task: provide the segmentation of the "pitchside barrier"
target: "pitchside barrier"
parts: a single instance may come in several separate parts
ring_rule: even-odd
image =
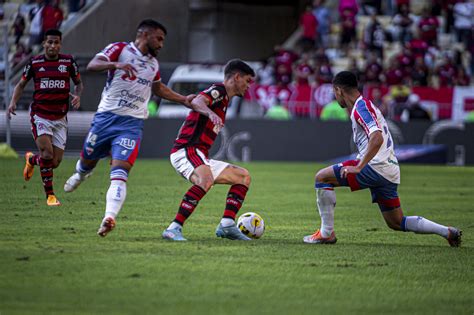
[[[241,161],[266,160],[271,161],[327,161],[352,154],[355,149],[351,136],[351,122],[325,122],[310,120],[275,121],[267,120],[236,120],[228,120],[217,138],[211,153],[212,157],[220,160]],[[396,147],[403,149],[400,154],[410,157],[411,162],[436,163],[461,165],[468,164],[474,165],[474,123],[466,123],[459,121],[443,120],[436,122],[422,122],[396,123],[389,121],[389,125]],[[168,158],[174,140],[183,121],[182,119],[162,119],[152,118],[145,121],[144,137],[139,156],[143,158]],[[69,156],[78,156],[94,113],[82,113],[72,112],[68,115],[69,127],[68,143],[65,153]],[[29,113],[20,111],[11,120],[13,148],[20,153],[36,148],[30,133]],[[419,148],[423,154],[435,151],[439,154],[444,154],[444,160],[429,155],[424,159],[411,159]],[[5,142],[5,119],[0,119],[0,142]],[[444,147],[426,147],[442,143]],[[424,146],[401,147],[403,145],[418,145]],[[0,117],[4,118],[4,111],[0,111]]]

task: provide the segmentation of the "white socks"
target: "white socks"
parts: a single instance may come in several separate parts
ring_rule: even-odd
[[[334,189],[330,189],[316,188],[317,200],[317,204],[319,212],[321,219],[321,226],[320,230],[322,237],[326,238],[330,236],[334,229],[334,210],[336,203],[336,195]]]
[[[126,183],[122,180],[112,180],[106,196],[106,204],[105,217],[111,217],[115,219],[122,207],[126,197]]]
[[[446,238],[447,238],[449,232],[448,227],[441,225],[426,219],[420,216],[408,216],[403,218],[402,225],[402,230],[407,231],[411,231],[415,233],[422,234],[437,234]]]
[[[76,173],[78,173],[82,181],[87,175],[89,175],[92,171],[94,169],[88,169],[82,164],[80,159],[79,159],[76,164]]]
[[[222,218],[220,223],[222,227],[228,227],[234,225],[235,225],[235,221],[233,219],[227,218]]]

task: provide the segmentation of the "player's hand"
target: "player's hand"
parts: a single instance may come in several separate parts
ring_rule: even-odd
[[[346,178],[348,174],[356,174],[360,173],[361,170],[358,167],[354,166],[345,166],[341,168],[340,173],[341,178]]]
[[[213,112],[210,112],[209,117],[209,118],[214,125],[215,125],[213,130],[217,135],[223,127],[224,125],[220,117]]]
[[[15,103],[11,103],[8,108],[6,112],[6,115],[9,120],[11,119],[11,114],[16,115],[16,105]]]
[[[124,71],[127,75],[127,76],[131,78],[135,76],[137,72],[135,68],[130,64],[126,63],[116,63],[115,66],[116,69],[119,69]]]
[[[72,98],[71,103],[72,107],[77,110],[78,109],[80,108],[80,96],[78,95],[74,95],[76,94],[69,93]]]
[[[191,108],[191,104],[192,100],[196,97],[196,94],[190,94],[185,97],[185,101],[184,105],[190,108]]]

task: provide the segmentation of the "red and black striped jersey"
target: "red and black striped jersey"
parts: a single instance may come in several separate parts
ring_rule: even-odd
[[[178,151],[179,149],[191,146],[198,148],[207,156],[210,148],[214,142],[217,136],[215,126],[208,117],[195,111],[191,111],[184,122],[174,143],[171,153]],[[229,102],[229,98],[223,84],[214,84],[199,94],[209,99],[209,108],[220,117],[224,124],[226,112]]]
[[[70,78],[77,84],[80,80],[80,76],[77,65],[74,59],[71,55],[59,54],[58,58],[54,60],[49,60],[43,55],[34,56],[25,67],[23,72],[22,79],[28,81],[33,78],[34,84],[34,88],[33,101],[31,105],[31,115],[37,115],[45,119],[54,120],[60,119],[67,114],[69,106]]]

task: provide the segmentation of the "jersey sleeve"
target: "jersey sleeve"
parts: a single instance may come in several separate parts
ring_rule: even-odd
[[[80,78],[80,74],[78,68],[78,66],[74,58],[72,56],[71,59],[71,64],[69,68],[69,71],[71,79],[75,82],[77,82]]]
[[[356,110],[354,111],[354,115],[357,122],[363,129],[368,136],[374,132],[382,130],[379,125],[377,121],[377,117],[374,109],[372,103],[366,100],[362,99],[357,102],[356,106]]]
[[[122,42],[116,42],[118,43],[114,43],[110,44],[95,56],[102,56],[106,58],[109,61],[113,62],[118,61],[118,59],[123,49],[127,44],[128,43]]]
[[[30,58],[30,60],[26,66],[25,66],[23,71],[22,78],[23,80],[28,81],[33,77],[33,72],[32,61]]]
[[[212,86],[205,90],[199,93],[199,94],[204,96],[205,97],[209,100],[209,106],[211,106],[214,102],[222,100],[225,94],[223,90],[222,91],[223,87],[216,85],[212,85]]]
[[[161,76],[160,69],[159,65],[158,65],[153,82],[157,82],[161,81]]]

